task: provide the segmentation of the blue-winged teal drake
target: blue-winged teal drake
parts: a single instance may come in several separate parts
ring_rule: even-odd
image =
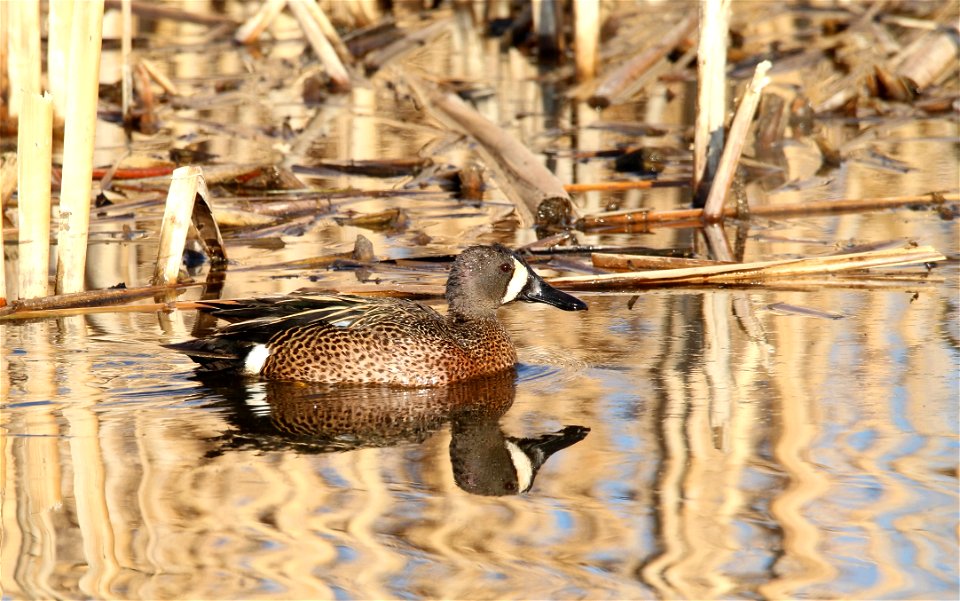
[[[209,303],[216,316],[232,322],[208,337],[169,346],[190,356],[208,370],[231,370],[268,379],[328,383],[376,383],[411,387],[444,385],[513,368],[517,361],[516,350],[495,312],[502,305],[515,300],[546,303],[564,310],[586,310],[584,302],[550,286],[517,254],[502,245],[468,247],[455,259],[446,285],[447,315],[443,315],[424,305],[406,300],[341,296],[298,296]]]

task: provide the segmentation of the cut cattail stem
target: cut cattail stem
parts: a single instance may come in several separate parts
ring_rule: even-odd
[[[94,137],[97,114],[104,0],[89,0],[76,3],[74,7],[67,86],[69,97],[65,119],[62,182],[61,186],[56,287],[57,295],[83,290],[91,198]]]
[[[52,142],[52,126],[53,104],[49,93],[43,94],[27,94],[22,97],[18,137],[18,210],[19,242],[19,298],[45,297],[48,293],[49,275]]]
[[[191,222],[195,200],[198,193],[207,196],[201,168],[194,166],[185,166],[174,170],[167,197],[163,220],[161,226],[159,250],[153,278],[153,285],[170,285],[177,282],[187,235]]]

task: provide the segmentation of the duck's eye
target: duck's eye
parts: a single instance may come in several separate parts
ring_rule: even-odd
[[[511,272],[513,270],[513,266],[511,263],[505,262],[504,262],[499,267],[502,272],[507,273]]]

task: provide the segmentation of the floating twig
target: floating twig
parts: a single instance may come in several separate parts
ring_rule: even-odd
[[[664,187],[683,187],[689,185],[689,181],[671,180],[636,180],[632,181],[614,181],[590,183],[563,184],[563,188],[568,192],[575,193],[593,191],[615,191],[639,189],[646,189]]]
[[[169,286],[150,286],[135,288],[114,288],[95,290],[14,301],[4,309],[0,310],[0,321],[41,318],[50,318],[63,316],[64,311],[89,313],[91,308],[128,302],[190,287],[205,285],[201,283],[179,283]],[[167,310],[172,308],[168,302],[151,305],[119,307],[108,307],[107,312],[118,312],[126,310],[146,310],[150,311]]]
[[[593,265],[599,268],[625,271],[671,269],[698,267],[722,264],[728,264],[732,262],[680,257],[607,253],[592,253],[591,257]]]
[[[945,194],[931,193],[931,194],[881,198],[847,199],[809,202],[790,205],[763,205],[751,207],[750,217],[780,218],[821,214],[883,210],[908,206],[935,206],[947,203],[954,204],[960,202],[960,194],[954,193]],[[590,229],[621,225],[656,224],[699,221],[702,217],[702,209],[686,209],[659,211],[646,209],[630,209],[596,214],[584,217],[576,224],[579,229]],[[737,207],[726,207],[724,211],[724,218],[740,218]]]
[[[882,250],[807,258],[733,264],[714,265],[690,268],[552,278],[548,282],[561,288],[591,289],[628,288],[633,287],[698,284],[721,284],[762,285],[766,279],[811,275],[872,268],[931,263],[944,260],[944,256],[933,248],[926,246]]]

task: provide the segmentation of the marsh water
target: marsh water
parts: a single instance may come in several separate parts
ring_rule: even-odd
[[[957,223],[930,209],[905,209],[832,216],[754,220],[727,233],[741,239],[746,261],[824,255],[861,244],[931,244],[949,258],[936,266],[884,270],[884,278],[834,278],[748,287],[657,288],[618,292],[578,292],[590,311],[569,314],[544,305],[513,303],[499,310],[521,356],[516,373],[444,389],[416,390],[299,386],[201,377],[188,358],[161,345],[187,339],[196,331],[197,311],[116,310],[2,323],[2,586],[4,598],[670,599],[765,598],[955,599],[958,594],[958,415],[960,319]],[[315,161],[443,156],[457,165],[470,156],[470,146],[396,98],[382,73],[350,94],[305,106],[298,89],[274,85],[300,61],[305,48],[294,27],[254,53],[228,43],[200,45],[198,26],[166,23],[144,52],[191,94],[161,114],[161,133],[126,138],[121,127],[100,120],[97,164],[111,164],[123,152],[149,157],[192,144],[220,163],[310,165]],[[463,202],[429,181],[330,174],[302,177],[314,189],[360,189],[352,202],[263,237],[250,230],[225,235],[230,264],[222,277],[222,299],[305,290],[352,290],[443,284],[444,270],[400,264],[370,271],[278,268],[280,262],[350,251],[358,233],[372,240],[377,257],[395,259],[454,253],[470,243],[498,242],[517,247],[534,241],[533,232],[500,221],[511,205],[494,186],[480,202]],[[456,24],[442,38],[405,59],[406,66],[469,79],[481,90],[476,106],[540,153],[564,182],[594,182],[613,178],[609,160],[575,160],[572,154],[637,140],[624,123],[653,123],[672,133],[690,123],[689,83],[654,84],[639,101],[595,111],[569,98],[527,58]],[[956,113],[868,122],[836,118],[823,125],[860,154],[824,173],[811,142],[796,134],[783,142],[782,172],[749,183],[752,198],[770,204],[915,194],[957,188],[960,141]],[[88,287],[147,285],[153,269],[162,203],[131,213],[116,211],[93,225]],[[682,208],[690,201],[683,187],[646,191],[587,193],[575,199],[586,214],[610,207]],[[581,245],[690,249],[698,242],[695,229],[663,228],[644,233],[577,233]],[[398,207],[406,214],[402,226],[376,231],[341,224],[333,217]],[[528,481],[512,468],[507,446],[548,445],[550,455]],[[534,267],[546,276],[567,272],[572,262],[561,257]],[[103,81],[115,81],[116,55],[106,50]],[[163,192],[128,190],[129,200],[162,199]],[[363,197],[362,190],[410,191],[392,198]],[[223,78],[236,80],[230,93],[213,92]],[[202,283],[209,265],[191,274]],[[286,122],[293,137],[276,132]]]

